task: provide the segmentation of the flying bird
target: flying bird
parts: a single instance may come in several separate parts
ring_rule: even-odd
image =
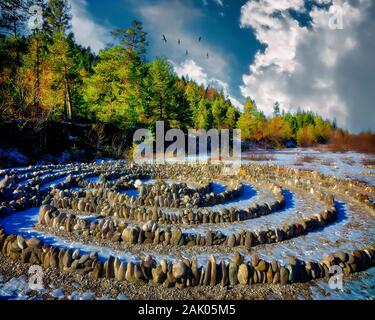
[[[189,52],[187,51],[189,50],[186,50],[186,54],[187,56]]]
[[[202,39],[201,35],[198,40],[200,43]]]
[[[206,56],[208,60],[209,57],[209,53],[208,52]]]
[[[167,40],[164,34],[163,35],[163,39],[161,40],[165,41],[166,44],[167,42]]]
[[[180,39],[178,39],[178,45],[182,44],[181,43]]]

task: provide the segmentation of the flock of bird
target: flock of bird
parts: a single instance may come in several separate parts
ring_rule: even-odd
[[[165,43],[166,45],[168,41],[165,35],[163,33],[162,38],[162,39]],[[202,41],[202,37],[200,36],[199,35],[198,42],[201,42]],[[182,40],[178,39],[178,45],[181,45],[181,41]],[[207,51],[206,57],[207,59],[209,58],[209,54]],[[188,49],[186,49],[186,55],[190,54],[189,53]]]

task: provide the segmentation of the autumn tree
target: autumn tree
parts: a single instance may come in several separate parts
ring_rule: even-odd
[[[98,121],[113,123],[123,126],[130,123],[133,117],[132,113],[127,104],[128,95],[127,94],[129,85],[127,81],[128,75],[128,61],[122,47],[114,47],[106,50],[102,50],[99,54],[98,61],[93,67],[93,74],[84,80],[86,87],[84,95],[85,101],[88,105],[89,109]]]
[[[224,100],[220,98],[217,99],[216,98],[212,104],[212,113],[214,122],[213,124],[216,129],[222,129],[224,126],[226,114],[227,109]]]
[[[313,145],[316,141],[316,137],[315,130],[313,126],[314,125],[309,124],[299,129],[297,133],[296,138],[298,145],[302,147],[309,147]]]
[[[265,122],[264,134],[264,138],[269,141],[272,145],[276,146],[280,146],[285,142],[290,139],[291,139],[292,135],[291,129],[288,122],[287,122],[280,116],[275,116]]]
[[[46,120],[52,118],[55,104],[56,103],[52,88],[53,77],[51,65],[48,55],[44,34],[36,33],[28,38],[28,53],[23,56],[24,63],[21,70],[22,76],[22,84],[25,88],[26,102],[29,116],[34,119],[41,120]]]
[[[264,114],[257,109],[255,102],[248,98],[244,106],[244,113],[240,116],[238,121],[237,126],[241,131],[241,135],[244,140],[248,140],[259,141],[264,138],[264,126],[265,118]]]

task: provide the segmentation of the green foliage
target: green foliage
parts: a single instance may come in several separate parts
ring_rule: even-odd
[[[44,20],[45,22],[44,29],[51,37],[55,33],[66,33],[70,29],[71,25],[71,19],[70,6],[67,0],[49,0],[44,11]]]
[[[244,113],[240,116],[238,121],[237,126],[241,131],[241,135],[244,140],[255,141],[261,141],[264,137],[263,131],[266,118],[262,112],[258,111],[255,102],[248,98],[245,104],[244,109]]]
[[[84,93],[84,97],[89,109],[99,121],[118,124],[120,126],[130,126],[135,125],[136,119],[136,105],[138,98],[137,92],[133,88],[137,85],[138,75],[138,71],[135,65],[138,64],[136,54],[126,52],[123,47],[117,46],[100,52],[97,62],[93,68],[93,74],[85,79],[86,89]]]
[[[4,0],[0,3],[3,14],[0,29],[0,119],[14,118],[22,119],[89,122],[94,124],[111,123],[121,128],[138,127],[154,128],[156,120],[164,120],[169,128],[222,129],[241,128],[243,140],[259,142],[266,141],[278,147],[290,139],[304,146],[327,142],[336,126],[335,120],[332,124],[311,112],[300,111],[292,113],[280,110],[280,104],[275,102],[273,116],[268,119],[258,108],[255,102],[249,98],[245,102],[243,113],[236,109],[223,93],[214,88],[200,86],[194,82],[184,78],[178,78],[169,62],[164,58],[157,58],[146,62],[147,36],[140,21],[133,21],[130,27],[113,31],[119,42],[95,55],[88,49],[76,44],[73,33],[69,33],[71,28],[71,19],[70,6],[67,0],[50,0],[39,2],[44,8],[44,24],[42,30],[29,34],[25,26],[27,16],[26,11],[32,0]]]
[[[145,108],[145,115],[153,122],[160,120],[176,120],[176,112],[174,102],[174,95],[176,91],[176,77],[173,72],[172,67],[165,58],[157,58],[151,62],[148,69],[148,73],[145,79],[146,101]]]
[[[120,39],[120,45],[124,47],[129,53],[135,51],[141,58],[146,53],[146,49],[148,44],[146,40],[147,33],[143,31],[143,26],[140,21],[134,20],[132,24],[131,28],[123,29],[119,29],[113,32],[112,34]]]

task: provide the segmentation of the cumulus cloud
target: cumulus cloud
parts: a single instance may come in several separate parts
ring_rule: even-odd
[[[180,64],[176,64],[172,62],[174,69],[178,76],[182,77],[186,77],[187,76],[192,80],[196,82],[200,85],[207,86],[209,82],[208,79],[207,73],[205,73],[202,67],[198,65],[197,65],[195,61],[191,59],[186,60]]]
[[[77,42],[86,47],[90,46],[93,51],[97,53],[102,49],[104,49],[108,43],[112,41],[112,37],[110,32],[110,28],[106,27],[95,22],[88,12],[87,7],[88,5],[86,0],[70,0],[72,15],[72,30],[75,35]]]
[[[375,42],[371,30],[375,30],[375,6],[373,0],[332,0],[331,11],[321,7],[315,7],[309,12],[305,11],[304,0],[263,0],[261,1],[248,1],[241,9],[241,27],[248,27],[252,29],[258,41],[266,46],[265,50],[257,53],[250,67],[249,74],[243,75],[242,95],[254,98],[259,106],[269,115],[272,111],[274,103],[278,101],[284,109],[294,111],[299,107],[311,110],[331,119],[337,118],[339,124],[355,132],[375,128],[374,106],[375,96],[374,90],[375,84],[373,56],[375,52]],[[342,14],[343,30],[334,30],[330,28],[333,16],[332,8],[338,8]],[[310,15],[311,25],[307,26],[300,23],[290,14],[291,10]],[[319,3],[331,3],[325,0],[320,0]]]

